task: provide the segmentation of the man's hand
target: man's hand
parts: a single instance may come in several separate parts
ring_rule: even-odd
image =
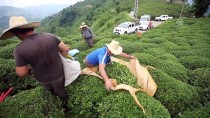
[[[135,59],[137,57],[130,55],[129,59],[130,58],[131,59]]]
[[[105,81],[105,88],[109,91],[111,89],[112,85],[111,79],[109,79]]]

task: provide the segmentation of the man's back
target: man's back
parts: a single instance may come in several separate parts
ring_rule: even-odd
[[[84,36],[86,38],[92,38],[93,37],[92,34],[91,30],[87,27],[83,27],[85,28],[82,28],[81,32]]]
[[[14,52],[14,54],[16,61],[16,66],[18,67],[25,66],[29,64],[32,66],[33,70],[34,77],[41,83],[51,82],[63,76],[63,72],[62,65],[60,58],[58,54],[58,45],[60,42],[60,40],[58,38],[51,34],[45,33],[41,33],[39,34],[35,34],[28,37],[21,42],[16,48]]]

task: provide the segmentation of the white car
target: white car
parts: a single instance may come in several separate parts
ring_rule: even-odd
[[[168,15],[162,15],[158,17],[155,17],[155,20],[158,21],[164,21],[169,19],[173,19],[173,17],[169,17]]]
[[[138,30],[138,27],[140,26],[136,26],[135,23],[131,22],[126,22],[122,23],[118,26],[115,28],[114,27],[113,33],[118,34],[129,34],[135,32],[139,31]]]
[[[149,19],[151,19],[150,15],[144,15],[142,16],[141,17],[139,23],[140,23],[139,28],[139,30],[147,30],[153,28],[154,26],[153,22]]]

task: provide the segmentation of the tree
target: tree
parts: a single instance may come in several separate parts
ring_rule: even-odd
[[[196,18],[204,17],[203,16],[205,12],[206,14],[207,9],[208,11],[208,7],[210,4],[210,0],[194,0],[193,8],[194,6],[195,8],[195,14],[194,14]]]

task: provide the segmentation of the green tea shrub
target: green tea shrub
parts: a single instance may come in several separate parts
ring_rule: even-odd
[[[16,75],[15,70],[15,63],[13,59],[4,59],[0,58],[0,67],[1,65],[0,72],[1,70],[0,76],[1,80],[0,84],[1,86],[0,91],[6,91],[11,87],[13,87],[13,92],[12,90],[11,94],[15,94],[23,90],[25,90],[33,88],[37,86],[36,80],[32,79],[32,77],[20,78]]]
[[[143,65],[148,65],[153,67],[156,68],[157,61],[158,63],[160,60],[158,58],[151,55],[147,53],[133,53],[133,55],[135,55],[137,59],[138,59],[140,64]]]
[[[15,63],[13,59],[6,59],[0,58],[0,68],[1,66],[0,71],[0,78],[2,78],[11,74],[15,72]]]
[[[204,106],[209,103],[210,100],[210,87],[207,88],[202,88],[197,90],[199,90],[199,95],[200,95],[200,104],[201,104],[200,106],[202,107],[202,106]],[[201,106],[201,105],[203,105]]]
[[[191,70],[193,70],[197,68],[206,68],[210,67],[210,60],[208,58],[197,56],[182,56],[184,57],[180,57],[179,59],[182,64],[187,68]]]
[[[188,40],[189,40],[194,37],[190,35],[185,35],[185,37],[182,36],[178,36],[178,34],[177,31],[172,31],[173,32],[167,35],[170,35],[171,37],[170,37],[170,41],[174,43],[177,44],[177,45],[181,43],[184,43],[187,44],[189,46],[191,45],[188,43]],[[171,35],[172,35],[172,36]]]
[[[170,76],[179,80],[184,81],[182,82],[187,82],[189,81],[188,72],[188,71],[184,66],[177,62],[171,61],[159,61],[161,62],[157,63],[156,68],[161,70],[168,74]]]
[[[83,39],[82,41],[78,41],[78,42],[71,45],[69,46],[76,48],[80,51],[84,51],[88,49],[89,47]]]
[[[156,69],[152,69],[150,72],[154,80],[157,84],[158,88],[156,93],[155,94],[155,98],[160,101],[166,107],[170,113],[172,117],[174,117],[178,115],[178,113],[183,113],[186,109],[194,106],[198,104],[199,102],[200,97],[198,92],[197,89],[185,83],[167,75],[167,74],[160,70]]]
[[[172,42],[165,42],[159,45],[164,49],[169,51],[176,50],[179,48],[178,45]]]
[[[199,55],[205,56],[204,55],[206,56],[208,54],[206,52],[198,51],[197,49],[197,51],[193,49],[182,49],[184,50],[180,50],[170,51],[172,54],[178,58],[185,56]]]
[[[202,57],[206,58],[210,58],[210,52],[209,54],[210,50],[209,48],[203,48],[201,49],[193,49],[192,52],[193,50],[193,55],[201,56]]]
[[[27,90],[19,93],[13,96],[9,97],[6,98],[1,104],[0,111],[2,112],[0,115],[0,117],[5,118],[26,118],[24,117],[31,118],[51,117],[58,118],[65,118],[63,110],[60,106],[61,102],[60,101],[57,97],[51,96],[49,92],[47,92],[42,88],[38,87],[36,88],[31,90]]]
[[[77,42],[78,41],[74,41],[78,39],[73,39],[65,37],[61,37],[61,39],[63,42],[71,47],[73,47],[71,46]],[[83,40],[85,39],[81,39],[79,40]]]
[[[70,93],[69,101],[69,105],[72,110],[72,115],[76,117],[87,117],[85,118],[96,117],[97,115],[97,109],[98,105],[97,105],[100,100],[103,100],[101,99],[109,93],[104,90],[105,89],[104,86],[103,81],[98,79],[98,78],[86,75],[80,75],[77,79],[77,80],[73,82],[70,86],[67,87],[68,93]]]
[[[171,51],[171,52],[175,57],[179,58],[185,56],[190,56],[194,54],[195,53],[191,50],[174,50],[176,51]]]
[[[8,45],[12,43],[16,43],[21,42],[19,40],[15,39],[10,39],[8,40],[1,40],[0,42],[0,46],[4,46]]]
[[[182,42],[178,40],[179,41],[174,42],[173,40],[173,43],[177,44],[177,46],[182,46],[186,48],[184,49],[189,49],[190,45],[190,44],[186,42]],[[179,47],[179,48],[180,48],[181,47]]]
[[[137,92],[136,95],[139,101],[145,110],[146,113],[144,114],[134,101],[132,97],[129,93],[128,91],[116,91],[116,92],[109,95],[103,99],[104,100],[99,101],[98,109],[97,110],[99,113],[98,117],[103,118],[123,118],[121,117],[128,118],[141,118],[145,117],[152,118],[156,118],[160,117],[165,118],[170,118],[170,115],[167,109],[163,106],[162,106],[160,102],[156,100],[152,97],[150,97],[144,93],[140,92]]]
[[[198,68],[196,69],[191,71],[190,74],[191,78],[190,81],[191,85],[196,86],[203,87],[201,88],[206,88],[210,87],[210,75],[209,71],[210,73],[210,68]]]
[[[106,46],[106,44],[112,43],[110,42],[114,39],[110,38],[101,38],[100,41],[95,44],[93,48],[95,49],[100,48]],[[122,41],[118,40],[115,41],[119,41],[119,42],[121,46]]]
[[[178,62],[178,59],[173,55],[169,53],[164,53],[161,55],[156,55],[156,57],[163,61],[171,61]]]
[[[193,45],[192,46],[193,49],[202,49],[205,48],[203,49],[208,48],[210,47],[210,44],[206,43],[207,42],[203,42],[201,43],[197,43]]]
[[[142,111],[137,105],[131,96],[128,91],[107,91],[104,86],[104,82],[98,78],[92,76],[86,75],[81,75],[80,77],[69,86],[68,87],[68,92],[71,93],[69,103],[70,108],[71,106],[72,112],[74,117],[84,117],[88,118],[93,117],[105,117],[109,118],[109,117],[113,118],[128,117],[143,117],[145,116]],[[161,103],[153,98],[142,92],[137,92],[137,96],[139,100],[142,104],[146,111],[146,116],[155,118],[156,117],[170,117],[169,113],[165,107],[161,105]],[[129,71],[126,67],[117,63],[113,62],[113,63],[107,66],[107,73],[109,73],[109,77],[117,80],[117,83],[127,84],[133,87],[138,88],[138,86],[135,78]]]
[[[153,39],[157,38],[162,37],[163,29],[161,28],[162,26],[162,24],[160,25],[152,30],[151,29],[149,33],[147,32],[146,31],[144,35],[143,33],[143,38]]]
[[[167,53],[168,53],[167,50],[166,50],[162,48],[158,47],[159,48],[150,48],[144,51],[146,53],[148,53],[156,57],[157,56]]]
[[[124,35],[120,35],[120,39],[128,41],[138,41],[142,38],[137,35],[138,34],[133,34],[127,35],[129,34],[122,34]]]
[[[0,58],[11,59],[15,58],[13,56],[14,47],[15,48],[17,44],[15,43],[10,43],[12,44],[8,44],[8,45],[1,48],[0,53]]]
[[[182,114],[180,118],[193,118],[191,117],[196,118],[209,118],[210,116],[210,104],[207,105],[201,108],[196,109],[192,111],[193,110],[188,110],[183,113],[183,116]]]
[[[191,46],[196,44],[199,43],[203,43],[204,41],[199,38],[204,36],[197,37],[197,35],[195,36],[189,40],[186,40]]]
[[[123,41],[125,40],[121,41],[120,42],[121,47],[122,45],[123,51],[124,52],[128,54],[130,54],[136,52],[142,52],[143,49],[142,48],[140,44],[140,43],[134,41],[130,42],[132,41]]]
[[[161,47],[157,44],[151,43],[141,43],[140,45],[142,48],[144,52],[149,49],[153,48],[157,48]]]
[[[160,44],[166,42],[167,42],[167,40],[161,37],[159,37],[147,38],[143,37],[142,39],[145,43],[149,43]]]

